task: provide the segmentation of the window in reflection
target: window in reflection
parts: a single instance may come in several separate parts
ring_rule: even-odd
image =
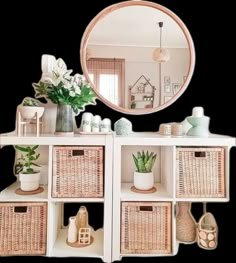
[[[124,105],[124,67],[125,63],[124,59],[120,59],[92,58],[87,61],[88,73],[89,73],[90,81],[94,84],[96,88],[102,96],[115,105],[123,107]]]

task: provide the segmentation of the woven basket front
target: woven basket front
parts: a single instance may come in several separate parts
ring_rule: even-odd
[[[46,247],[47,213],[47,203],[0,203],[0,255],[4,256],[11,255],[46,255]]]
[[[172,252],[171,239],[172,241],[171,220],[171,202],[122,202],[121,233],[121,253],[126,254],[169,254]]]
[[[220,197],[225,197],[225,185],[224,148],[220,147],[208,147],[204,148],[198,147],[178,147],[176,150],[176,176],[177,180],[176,187],[176,197],[209,197],[213,198]]]
[[[104,164],[103,155],[103,147],[101,146],[92,147],[88,146],[55,146],[53,149],[53,169],[52,192],[52,197],[103,197],[103,162]]]

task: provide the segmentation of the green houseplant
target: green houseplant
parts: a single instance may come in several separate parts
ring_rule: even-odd
[[[18,165],[19,169],[18,168],[20,183],[20,187],[22,191],[31,191],[35,190],[39,188],[40,172],[35,170],[34,170],[33,166],[40,167],[39,165],[34,162],[39,159],[40,153],[37,153],[38,145],[30,146],[20,146],[16,145],[15,148],[19,151],[21,152],[21,156],[17,159],[20,162],[16,165]]]
[[[19,110],[21,114],[21,115],[24,119],[28,119],[41,118],[44,112],[44,107],[40,106],[39,102],[35,99],[29,97],[25,97],[21,105],[20,106]]]
[[[83,75],[77,74],[71,76],[72,70],[68,70],[66,64],[61,58],[57,59],[53,56],[44,54],[42,57],[42,77],[38,83],[32,83],[35,90],[35,97],[37,98],[44,97],[52,102],[52,103],[57,104],[56,131],[57,134],[64,133],[73,133],[73,111],[76,116],[79,112],[84,110],[84,107],[88,104],[95,104],[95,98],[96,96],[92,89],[91,85],[86,80]]]
[[[156,160],[157,154],[154,154],[154,152],[150,152],[150,154],[147,150],[145,153],[144,149],[142,152],[138,151],[136,155],[132,154],[136,170],[134,173],[134,187],[139,190],[149,190],[153,188],[154,184],[154,178],[152,169]]]

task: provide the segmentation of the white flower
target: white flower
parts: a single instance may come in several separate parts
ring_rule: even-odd
[[[69,94],[71,97],[75,97],[75,95],[76,95],[74,91],[70,91]]]
[[[80,87],[76,86],[75,87],[75,93],[77,94],[81,94],[81,90]]]
[[[64,88],[68,90],[70,90],[72,87],[71,83],[67,81],[63,82],[64,84]]]

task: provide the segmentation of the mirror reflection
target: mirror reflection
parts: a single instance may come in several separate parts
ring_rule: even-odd
[[[175,19],[175,15],[169,11],[165,12],[159,8],[160,6],[153,3],[155,8],[146,2],[146,5],[135,5],[133,1],[128,6],[126,1],[126,5],[108,10],[99,18],[90,25],[85,33],[82,45],[82,66],[89,80],[93,84],[95,91],[103,101],[119,111],[132,113],[136,111],[141,112],[152,112],[164,108],[173,102],[183,93],[191,77],[194,58],[192,57],[193,53],[192,47],[189,43],[190,35],[186,35],[187,30],[179,18]]]

